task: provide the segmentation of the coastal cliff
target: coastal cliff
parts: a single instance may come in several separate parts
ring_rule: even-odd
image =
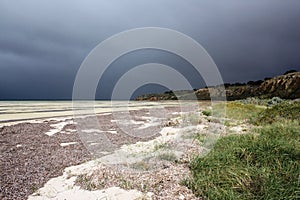
[[[285,99],[295,99],[300,98],[300,72],[294,72],[272,78],[266,78],[265,81],[250,81],[246,84],[237,83],[235,84],[224,84],[226,93],[227,100],[233,100],[244,99],[250,97],[271,98],[276,96]],[[136,100],[148,100],[152,101],[163,100],[175,100],[179,98],[182,99],[190,99],[191,96],[196,96],[198,100],[210,100],[210,94],[209,90],[212,89],[207,87],[192,91],[169,91],[162,94],[148,94],[137,97]],[[218,90],[213,89],[214,92],[218,93]],[[214,94],[214,96],[218,96],[218,94]]]

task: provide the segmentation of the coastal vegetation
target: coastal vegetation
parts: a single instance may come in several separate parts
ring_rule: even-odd
[[[263,106],[255,104],[247,104],[240,102],[231,102],[227,103],[227,118],[234,120],[247,120],[244,122],[255,125],[251,130],[252,134],[232,134],[224,137],[217,141],[213,150],[207,156],[203,157],[199,156],[191,162],[190,167],[192,174],[192,178],[184,180],[183,184],[189,187],[196,195],[205,199],[298,199],[300,195],[299,185],[300,169],[300,112],[300,101],[285,101],[272,106]]]

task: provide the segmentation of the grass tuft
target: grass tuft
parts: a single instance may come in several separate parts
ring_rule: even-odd
[[[211,116],[212,112],[211,114],[211,110],[206,110],[202,111],[202,114],[206,116]]]

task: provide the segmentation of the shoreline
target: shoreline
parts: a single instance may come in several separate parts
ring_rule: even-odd
[[[74,106],[72,101],[62,101],[65,103],[62,105],[57,103],[57,101],[46,101],[0,101],[2,103],[6,103],[5,105],[1,104],[0,107],[2,109],[0,113],[0,127],[7,126],[11,124],[15,124],[24,122],[39,121],[44,119],[73,118],[75,113],[76,115],[79,109]],[[145,101],[143,102],[133,101],[129,101],[129,104],[126,104],[126,101],[95,101],[94,108],[95,113],[98,114],[125,110],[129,107],[129,110],[136,110],[151,107],[160,106],[160,104],[156,102]],[[161,103],[165,106],[171,106],[179,104],[174,101],[166,101]],[[113,102],[118,105],[114,105],[114,109],[111,103]],[[131,103],[137,104],[133,106],[130,106]],[[26,112],[21,110],[26,109]],[[78,105],[83,106],[82,103]],[[89,102],[94,102],[94,101],[86,101]]]

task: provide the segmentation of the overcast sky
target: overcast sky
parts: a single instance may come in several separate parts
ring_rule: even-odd
[[[179,31],[193,38],[203,46],[211,56],[217,65],[225,82],[246,82],[250,80],[257,80],[282,74],[289,69],[295,69],[300,71],[300,0],[253,0],[249,1],[233,0],[150,0],[96,0],[90,1],[60,0],[28,0],[24,1],[10,0],[0,0],[0,99],[62,99],[71,98],[74,79],[82,61],[94,47],[107,38],[122,31],[134,28],[151,26],[169,28]],[[112,64],[103,80],[101,91],[96,97],[101,98],[109,98],[113,87],[117,80],[127,71],[134,66],[145,63],[156,62],[172,66],[186,76],[194,88],[203,87],[203,81],[198,76],[194,76],[193,69],[187,69],[188,63],[172,54],[155,50],[133,52],[122,57]],[[153,92],[156,87],[144,87],[140,92]]]

